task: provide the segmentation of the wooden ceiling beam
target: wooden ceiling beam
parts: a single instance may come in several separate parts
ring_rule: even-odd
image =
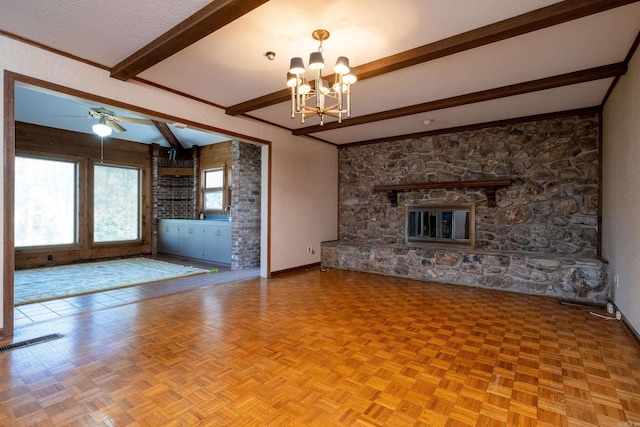
[[[373,77],[464,51],[482,46],[601,12],[636,2],[640,0],[566,0],[561,2],[457,35],[355,67],[358,80],[362,80]],[[234,116],[288,101],[290,97],[290,89],[285,89],[231,106],[226,109],[226,114]],[[331,75],[326,78],[331,82]]]
[[[267,2],[269,0],[216,0],[200,10],[119,63],[110,70],[110,76],[117,79],[126,81],[183,49],[191,45]]]
[[[342,121],[342,123],[334,122],[326,123],[322,126],[318,125],[297,129],[291,132],[295,135],[303,135],[363,124],[411,115],[497,99],[565,86],[619,76],[625,74],[627,70],[627,64],[623,62],[560,75],[517,84],[500,87],[414,105],[376,113],[360,116]]]
[[[166,123],[154,120],[152,120],[153,125],[155,126],[162,135],[164,139],[168,142],[171,147],[175,149],[177,153],[182,153],[184,150],[184,148],[177,138]]]

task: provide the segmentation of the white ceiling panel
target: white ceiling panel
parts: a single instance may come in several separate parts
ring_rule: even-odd
[[[313,31],[320,28],[328,30],[332,35],[323,44],[327,64],[333,64],[338,56],[348,56],[353,65],[363,64],[479,27],[556,2],[552,1],[528,1],[492,0],[492,7],[486,7],[486,2],[474,1],[465,3],[466,13],[454,13],[447,0],[432,1],[396,0],[324,1],[320,10],[295,0],[272,0],[261,7],[142,73],[141,77],[214,102],[225,107],[284,88],[291,57],[300,56],[307,62],[309,53],[317,50],[319,44],[310,36]],[[268,51],[276,52],[276,58],[271,62],[263,55]],[[191,83],[195,81],[207,83],[197,87]],[[230,79],[239,84],[229,85]],[[294,20],[284,19],[293,16]]]
[[[354,117],[423,103],[553,76],[615,63],[623,60],[630,47],[616,42],[618,38],[631,41],[635,38],[634,29],[640,27],[640,3],[631,6],[635,14],[627,10],[617,9],[571,22],[563,26],[557,26],[516,37],[362,81],[353,86],[352,104]],[[303,125],[297,120],[289,120],[288,107],[274,114],[261,110],[251,113],[256,117],[296,129],[318,123],[318,118],[311,118]],[[597,28],[584,34],[583,28]],[[617,22],[613,29],[605,24]],[[599,99],[594,105],[599,104],[603,99]]]
[[[360,80],[353,88],[353,117],[365,117],[371,114],[386,114],[391,110],[518,84],[532,85],[536,80],[623,62],[627,59],[640,33],[640,1],[614,0],[567,1],[539,0],[326,0],[320,8],[295,0],[234,0],[165,2],[150,0],[135,2],[116,0],[106,3],[82,2],[75,0],[5,0],[0,3],[0,34],[17,35],[29,43],[48,46],[61,52],[112,67],[177,25],[184,31],[177,37],[190,40],[190,45],[159,62],[153,59],[153,49],[143,61],[143,70],[130,70],[130,75],[225,108],[283,92],[290,58],[299,55],[306,61],[319,44],[310,36],[314,29],[330,30],[332,36],[323,43],[325,60],[330,69],[338,55],[349,56],[352,65],[374,68],[374,77]],[[423,131],[422,117],[436,117],[430,130],[600,105],[614,79],[592,76],[595,81],[547,90],[539,86],[527,94],[404,117],[317,132],[309,135],[338,144]],[[266,106],[256,104],[240,113],[293,131],[319,124],[318,117],[308,119],[304,125],[290,118],[290,104],[279,100]],[[209,4],[218,10],[229,5],[251,10],[213,32],[197,29],[193,15]],[[22,118],[38,124],[79,129],[80,125],[73,125],[42,111],[20,112]],[[420,63],[402,64],[411,52],[429,52],[444,44],[449,48]],[[77,106],[48,99],[59,112],[74,115]],[[216,11],[208,17],[217,22],[228,20]],[[268,50],[276,53],[272,62],[264,56]],[[160,136],[145,135],[146,140],[157,142]],[[184,135],[186,144],[201,144]],[[127,131],[127,138],[134,138],[134,128]],[[17,109],[26,103],[16,99]],[[391,67],[380,69],[380,63]]]
[[[312,136],[339,144],[343,144],[389,137],[389,136],[410,134],[509,119],[597,106],[606,92],[613,79],[603,79],[603,80],[541,91],[531,94],[521,95],[429,112],[357,126],[348,127],[344,129],[315,133]],[[423,120],[434,120],[430,125],[424,126]],[[549,104],[555,105],[555,110],[549,110]]]
[[[147,0],[141,1],[113,0],[104,2],[96,1],[56,0],[3,0],[0,4],[0,29],[106,66],[113,66],[211,2],[207,0],[183,0],[179,1]]]

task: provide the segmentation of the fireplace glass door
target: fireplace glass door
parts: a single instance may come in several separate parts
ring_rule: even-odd
[[[474,240],[473,236],[474,230],[474,205],[454,206],[430,206],[420,205],[420,206],[407,206],[406,239],[407,243],[427,243],[431,242],[461,244],[466,246],[473,245]]]

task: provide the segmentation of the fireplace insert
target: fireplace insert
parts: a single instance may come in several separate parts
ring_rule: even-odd
[[[406,219],[406,243],[413,244],[444,243],[474,247],[475,243],[475,205],[408,205]]]

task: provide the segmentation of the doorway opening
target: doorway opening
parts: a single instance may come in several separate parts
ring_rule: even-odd
[[[8,72],[5,72],[5,134],[6,138],[5,149],[5,247],[4,268],[3,335],[7,337],[13,335],[14,322],[13,277],[15,269],[14,220],[15,214],[14,197],[16,142],[16,125],[23,123],[17,116],[18,104],[20,100],[16,98],[16,93],[27,89],[38,94],[43,93],[50,97],[73,103],[83,102],[110,106],[124,110],[131,115],[142,115],[149,120],[159,118],[166,123],[174,123],[193,132],[198,131],[202,134],[210,134],[220,130],[179,118],[169,116],[99,97],[94,95]],[[236,134],[231,137],[218,134],[219,137],[257,146],[264,166],[258,174],[260,178],[260,186],[265,190],[253,200],[259,207],[260,219],[258,219],[260,240],[259,261],[258,269],[249,269],[254,276],[258,271],[261,276],[266,277],[270,274],[268,262],[268,216],[269,206],[268,193],[270,171],[269,166],[270,145],[268,141],[264,141]],[[141,237],[138,243],[148,247],[148,251],[142,250],[141,254],[156,255],[156,221],[153,213],[140,220],[151,224],[153,233],[148,233],[146,240]],[[126,250],[122,253],[109,252],[102,248],[103,258],[136,255]],[[157,150],[161,143],[146,139],[144,143]],[[133,124],[127,123],[127,132],[136,128]],[[44,127],[45,123],[29,124]],[[104,147],[101,143],[101,162]],[[220,266],[219,272],[224,272],[224,266]],[[78,132],[72,129],[68,132]]]

